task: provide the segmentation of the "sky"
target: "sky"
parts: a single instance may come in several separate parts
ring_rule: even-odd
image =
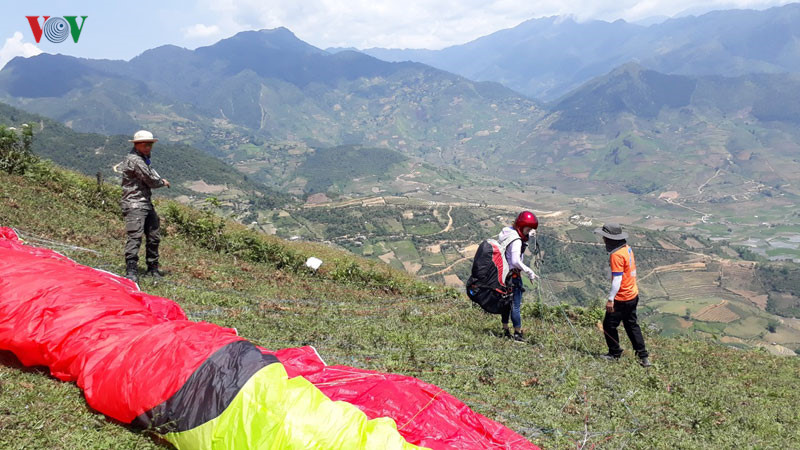
[[[211,44],[242,31],[286,27],[301,39],[319,48],[338,47],[368,48],[373,47],[438,49],[467,42],[502,29],[511,28],[529,19],[553,16],[568,16],[579,22],[592,20],[646,22],[722,9],[763,9],[791,2],[777,0],[650,0],[640,1],[618,0],[252,0],[197,0],[117,2],[108,0],[58,1],[27,0],[6,2],[0,20],[0,68],[15,56],[28,57],[42,52],[59,53],[80,57],[128,60],[148,49],[168,44],[192,49]],[[57,18],[67,16],[86,16],[77,44],[70,36],[62,43],[52,43],[43,35],[37,43],[26,15]]]

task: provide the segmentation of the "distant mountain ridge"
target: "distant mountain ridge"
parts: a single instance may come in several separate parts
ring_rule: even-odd
[[[99,129],[110,135],[147,127],[168,140],[189,144],[233,164],[274,187],[289,187],[297,194],[342,188],[341,180],[362,177],[334,175],[335,182],[314,183],[297,172],[318,147],[390,149],[409,159],[403,165],[420,161],[477,175],[526,181],[579,195],[597,188],[589,182],[602,182],[606,191],[650,195],[669,190],[698,189],[726,163],[750,180],[763,180],[792,192],[791,172],[797,164],[792,153],[800,138],[793,130],[800,102],[800,82],[794,74],[754,74],[735,77],[666,74],[637,63],[625,63],[543,106],[495,82],[476,82],[418,63],[390,63],[352,51],[331,54],[300,41],[286,28],[244,32],[194,51],[167,45],[150,50],[130,61],[89,60],[49,55],[15,59],[0,72],[0,100],[60,120],[78,130]],[[25,81],[33,69],[43,71],[38,84],[59,83],[59,76],[71,80],[72,88],[58,97]],[[380,165],[364,165],[366,179],[386,179]],[[626,23],[597,23],[597,28],[637,28]],[[706,198],[716,200],[746,197],[716,192]],[[582,27],[539,20],[532,25]],[[72,70],[67,74],[57,71],[60,66]],[[776,170],[769,160],[783,162]],[[689,169],[680,159],[695,162]],[[21,88],[26,96],[14,96]]]
[[[740,112],[750,115],[752,119],[767,122],[774,121],[792,123],[800,123],[800,74],[752,74],[735,77],[670,75],[646,69],[637,64],[629,63],[618,68],[606,75],[596,78],[549,105],[550,112],[558,114],[558,119],[551,124],[551,128],[567,131],[600,131],[602,123],[619,114],[631,114],[643,119],[655,119],[663,109],[678,109],[691,106],[695,111],[722,115]]]
[[[577,23],[572,18],[552,17],[528,20],[513,28],[499,31],[467,43],[436,50],[369,48],[362,52],[389,61],[417,61],[479,81],[495,81],[535,99],[554,100],[587,81],[628,62],[637,62],[647,68],[668,74],[737,76],[753,73],[799,72],[800,65],[800,4],[795,3],[762,11],[746,10],[716,11],[701,15],[678,18],[647,26],[638,25],[619,20],[613,22],[597,21]]]
[[[496,83],[475,83],[458,76],[417,63],[389,63],[358,52],[327,53],[300,40],[284,27],[271,30],[247,31],[193,51],[169,45],[150,50],[129,61],[90,60],[43,54],[29,59],[15,58],[0,73],[0,99],[71,124],[76,130],[121,133],[145,125],[214,152],[209,134],[237,134],[242,142],[254,142],[260,139],[300,140],[327,145],[355,142],[367,145],[387,145],[390,141],[414,151],[430,151],[436,146],[453,145],[478,131],[519,126],[513,115],[535,115],[539,105]],[[187,131],[186,121],[203,125]],[[107,117],[113,117],[118,127],[108,124]],[[43,86],[59,84],[57,91]],[[36,70],[39,78],[32,78],[31,70]],[[77,104],[93,106],[76,109]]]

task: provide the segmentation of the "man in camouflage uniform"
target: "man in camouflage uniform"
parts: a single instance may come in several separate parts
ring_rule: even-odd
[[[126,278],[138,282],[138,254],[143,236],[146,236],[146,254],[147,270],[146,274],[155,277],[163,277],[163,273],[159,271],[158,252],[160,237],[160,221],[151,201],[151,189],[165,186],[169,188],[171,184],[159,175],[150,165],[150,154],[154,143],[158,141],[149,131],[141,130],[135,133],[134,138],[130,141],[134,146],[121,164],[123,194],[121,204],[127,237],[124,253],[126,262]]]

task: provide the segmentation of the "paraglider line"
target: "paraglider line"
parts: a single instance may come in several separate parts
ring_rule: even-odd
[[[52,249],[51,246],[59,247],[65,249],[87,252],[97,255],[101,255],[101,253],[94,250],[72,245],[35,236],[26,232],[22,233],[18,228],[12,228],[12,229],[23,243],[26,243],[32,246],[37,246]]]
[[[429,401],[429,402],[424,406],[413,416],[404,424],[400,427],[399,426],[398,431],[402,430],[405,427],[410,423],[420,414],[431,405],[438,395],[445,391],[443,390],[445,389],[440,389]]]

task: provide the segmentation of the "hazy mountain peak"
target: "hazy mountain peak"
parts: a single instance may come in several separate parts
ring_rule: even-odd
[[[256,31],[246,31],[240,32],[229,38],[221,40],[211,46],[198,48],[198,52],[214,51],[227,52],[231,51],[242,52],[257,52],[266,50],[297,53],[314,54],[321,54],[326,52],[301,40],[293,33],[288,29],[284,27],[280,27],[272,29],[264,29]]]
[[[566,131],[597,131],[614,115],[627,113],[648,119],[656,117],[663,107],[678,108],[689,104],[697,82],[694,78],[678,75],[668,75],[647,69],[635,62],[630,62],[616,68],[606,75],[592,80],[555,103],[554,110],[560,112],[560,118],[553,124],[553,128]]]
[[[614,69],[608,76],[609,77],[619,76],[623,74],[628,74],[638,76],[641,71],[646,69],[636,61],[630,61]]]
[[[497,81],[532,98],[547,100],[555,99],[595,77],[608,73],[621,64],[637,59],[646,67],[668,74],[737,76],[754,73],[800,72],[800,4],[796,3],[763,10],[731,10],[707,12],[700,16],[680,17],[661,21],[661,18],[635,23],[619,20],[612,22],[599,20],[580,22],[569,16],[552,16],[527,20],[512,28],[497,31],[464,44],[452,46],[439,50],[365,49],[365,53],[390,61],[417,61],[479,81]]]
[[[289,36],[293,38],[297,39],[296,35],[292,31],[285,27],[281,26],[276,28],[268,29],[261,29],[256,32],[267,35],[276,35]]]
[[[183,56],[191,54],[191,50],[171,44],[161,46],[146,50],[139,55],[130,60],[132,62],[143,59],[155,58],[160,59],[171,59],[179,56]]]
[[[8,62],[3,70],[7,91],[11,96],[36,98],[45,97],[56,97],[64,94],[74,88],[90,86],[87,77],[97,72],[85,64],[84,60],[67,55],[43,53],[29,58],[17,57]],[[53,78],[58,79],[58,83],[52,83]]]

